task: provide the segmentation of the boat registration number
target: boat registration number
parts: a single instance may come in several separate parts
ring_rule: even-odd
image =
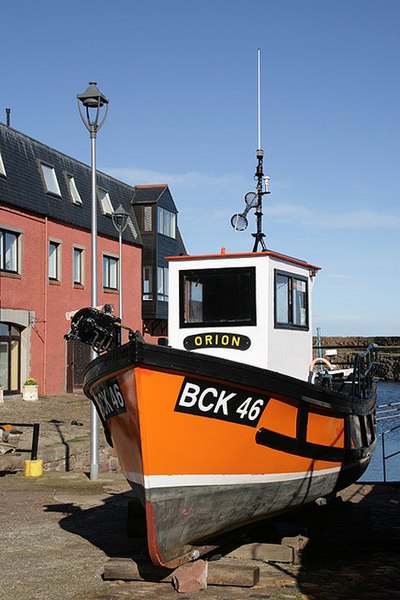
[[[269,400],[269,396],[262,395],[229,386],[222,386],[218,384],[211,384],[202,380],[185,378],[178,397],[174,411],[246,425],[252,427],[256,427]]]
[[[125,401],[123,396],[117,379],[113,378],[108,380],[97,386],[93,394],[97,406],[104,420],[106,420],[111,417],[127,412]]]

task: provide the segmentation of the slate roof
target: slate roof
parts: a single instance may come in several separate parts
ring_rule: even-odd
[[[91,229],[91,171],[90,167],[19,132],[5,125],[0,123],[0,151],[6,173],[6,177],[0,175],[0,202],[31,213],[35,213],[70,225],[89,230]],[[97,170],[97,187],[108,192],[114,211],[121,203],[131,218],[123,235],[124,241],[141,246],[142,240],[132,205],[134,191],[132,187]],[[45,188],[40,164],[41,162],[54,167],[62,197],[48,193]],[[111,217],[103,214],[99,202],[98,207],[98,233],[116,239],[118,234],[113,225]],[[73,176],[82,201],[81,205],[73,203],[69,189],[67,175]]]

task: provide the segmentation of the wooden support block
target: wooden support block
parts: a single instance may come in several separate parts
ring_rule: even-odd
[[[298,565],[301,561],[302,554],[310,540],[307,536],[299,535],[294,537],[284,537],[282,540],[282,545],[290,546],[293,550],[294,555],[293,562]]]
[[[147,581],[165,583],[171,583],[174,575],[179,574],[179,570],[185,568],[185,564],[173,570],[157,567],[149,562],[143,562],[139,563],[129,558],[111,558],[105,565],[103,577],[107,580],[114,579],[137,581]],[[260,574],[258,567],[238,564],[222,560],[215,562],[208,562],[208,568],[207,585],[213,585],[243,587],[252,587],[258,583]]]
[[[290,563],[294,561],[294,548],[290,545],[263,543],[249,543],[251,544],[246,544],[234,550],[227,555],[228,557],[249,560],[257,560]]]

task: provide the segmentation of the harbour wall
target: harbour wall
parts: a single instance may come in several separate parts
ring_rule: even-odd
[[[338,353],[333,362],[342,363],[351,362],[354,354],[361,351],[370,344],[376,344],[378,347],[378,355],[379,363],[377,375],[382,379],[400,381],[400,336],[393,336],[387,337],[381,336],[361,337],[363,336],[347,337],[339,337],[321,336],[321,342],[323,357],[327,348],[336,348]],[[318,338],[314,337],[313,341],[315,347]],[[317,351],[314,349],[314,356],[317,357]]]

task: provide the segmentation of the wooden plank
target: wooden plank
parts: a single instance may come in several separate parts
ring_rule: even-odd
[[[131,581],[147,581],[165,583],[170,583],[174,574],[185,566],[172,570],[157,567],[149,562],[137,562],[133,559],[129,558],[110,558],[105,565],[103,575],[105,580],[115,579]],[[245,587],[253,587],[259,580],[260,573],[257,566],[242,565],[237,562],[227,562],[222,560],[208,563],[208,571],[207,584],[211,585]]]

